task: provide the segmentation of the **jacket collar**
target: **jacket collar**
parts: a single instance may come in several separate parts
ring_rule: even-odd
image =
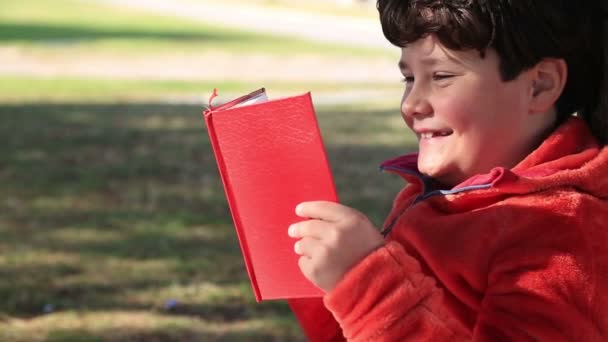
[[[584,169],[586,164],[600,155],[602,160],[596,168],[608,173],[608,150],[602,149],[583,120],[573,116],[557,127],[549,137],[536,149],[512,169],[497,167],[484,174],[475,175],[450,189],[441,189],[438,183],[431,178],[420,173],[417,167],[418,154],[414,153],[401,156],[383,162],[380,167],[381,170],[398,174],[410,183],[420,183],[423,187],[422,199],[437,194],[453,194],[470,190],[489,189],[494,189],[509,193],[525,193],[548,187],[557,185],[561,182],[570,182],[588,178]],[[580,172],[576,175],[564,176],[564,172],[576,173],[576,169]],[[608,194],[608,182],[604,186]],[[595,173],[602,173],[595,169]]]

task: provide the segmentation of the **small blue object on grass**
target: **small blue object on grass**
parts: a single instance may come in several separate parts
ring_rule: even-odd
[[[174,299],[170,299],[166,301],[164,307],[167,310],[171,310],[175,308],[178,304],[178,301]]]
[[[45,304],[42,311],[43,311],[43,313],[47,314],[52,312],[55,311],[55,306],[52,304],[46,303],[48,304]]]

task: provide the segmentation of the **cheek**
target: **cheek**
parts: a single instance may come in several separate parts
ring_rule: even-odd
[[[435,112],[440,114],[442,120],[456,132],[463,134],[467,133],[469,134],[473,131],[489,129],[495,125],[502,125],[496,120],[501,120],[505,118],[497,118],[497,109],[507,105],[494,96],[491,91],[484,90],[484,88],[492,89],[491,85],[471,81],[459,84],[457,88],[451,88],[449,94],[444,94],[444,96],[438,96],[435,100]]]
[[[477,123],[478,108],[475,102],[466,98],[450,97],[445,97],[435,101],[434,109],[436,117],[457,133],[468,129],[473,124]]]

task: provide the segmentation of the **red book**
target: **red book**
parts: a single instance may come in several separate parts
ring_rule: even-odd
[[[204,113],[206,124],[250,280],[257,301],[272,299],[319,297],[323,295],[322,291],[304,277],[297,264],[299,257],[293,250],[295,240],[287,235],[288,225],[303,219],[295,215],[295,206],[302,201],[318,200],[337,201],[337,194],[319,129],[310,93],[269,101],[263,88],[217,107],[210,106]]]

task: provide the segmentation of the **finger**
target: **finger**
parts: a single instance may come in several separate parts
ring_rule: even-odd
[[[296,206],[296,215],[303,217],[322,220],[332,222],[337,222],[348,215],[352,215],[355,210],[338,203],[326,201],[311,201],[309,202],[302,202]]]
[[[311,271],[313,263],[312,259],[309,257],[305,256],[301,256],[298,260],[298,265],[301,271],[305,277],[311,281],[312,281],[311,276]]]
[[[288,229],[288,235],[293,238],[298,238],[309,237],[317,239],[323,239],[326,234],[332,227],[331,223],[325,221],[313,219],[299,222],[291,225]]]
[[[294,252],[299,255],[303,256],[310,257],[316,254],[322,247],[321,241],[316,239],[305,237],[295,242],[294,247]]]

